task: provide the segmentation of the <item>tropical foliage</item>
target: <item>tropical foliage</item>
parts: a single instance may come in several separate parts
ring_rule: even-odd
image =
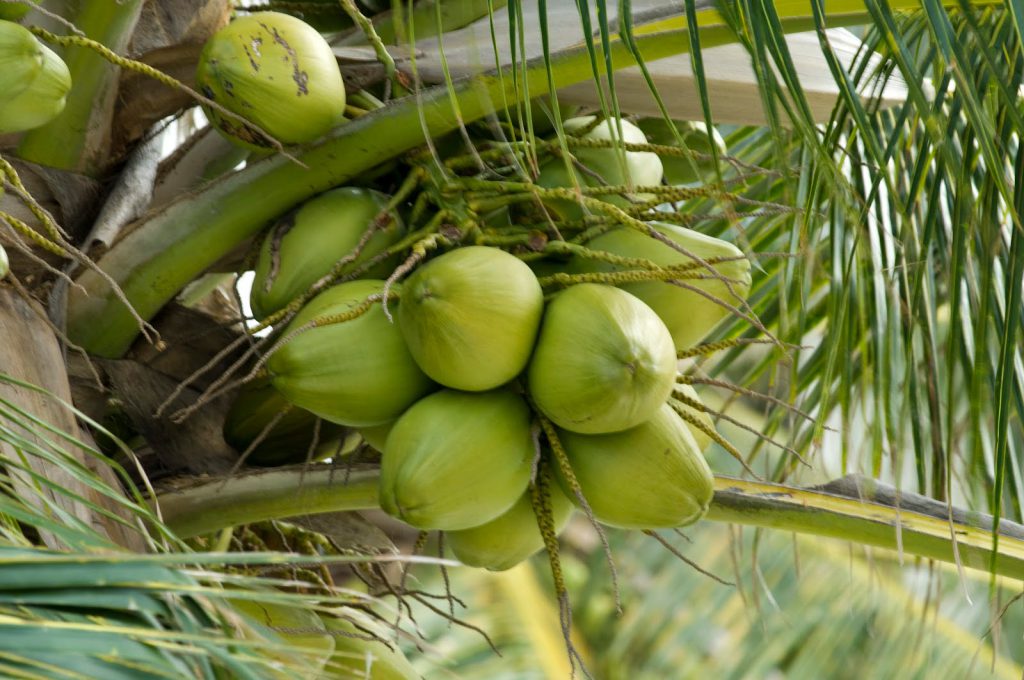
[[[4,176],[0,242],[12,254],[11,275],[0,283],[0,328],[11,335],[0,357],[0,672],[11,677],[316,677],[359,677],[357,668],[288,637],[297,631],[246,614],[245,600],[357,621],[355,633],[320,636],[402,644],[424,674],[445,667],[465,677],[563,677],[575,664],[598,677],[891,677],[898,673],[1021,676],[1023,617],[1017,595],[1024,575],[1022,293],[1024,270],[1021,85],[1024,78],[1024,14],[1015,3],[875,0],[570,3],[476,1],[251,3],[237,9],[219,0],[24,3],[2,0],[0,13],[32,3],[23,23],[62,54],[74,82],[63,114],[33,131],[0,137]],[[393,192],[421,228],[395,248],[413,265],[454,238],[443,223],[473,224],[480,204],[499,209],[553,190],[535,184],[538,159],[589,149],[561,120],[580,106],[601,117],[693,118],[724,136],[724,152],[709,136],[673,152],[704,174],[699,184],[660,188],[658,201],[607,220],[664,218],[736,244],[753,263],[751,294],[704,344],[685,354],[688,381],[713,409],[721,435],[707,452],[717,485],[708,518],[683,536],[613,531],[606,538],[579,515],[563,538],[560,560],[541,556],[499,576],[468,570],[444,559],[443,539],[407,531],[376,513],[377,462],[354,431],[341,433],[331,451],[318,450],[319,434],[291,467],[254,469],[219,436],[230,398],[244,378],[263,378],[269,325],[281,326],[288,310],[262,324],[243,318],[236,279],[253,266],[261,232],[278,217],[325,190],[351,184]],[[268,10],[291,12],[331,37],[348,83],[348,121],[310,145],[241,151],[200,125],[192,82],[201,44],[230,14]],[[63,354],[32,353],[10,328],[30,317],[41,347],[62,342]],[[44,354],[68,365],[53,383],[42,385]],[[602,194],[600,186],[549,194],[566,202]],[[469,230],[480,243],[499,244],[498,235]],[[512,245],[533,247],[530,233]]]

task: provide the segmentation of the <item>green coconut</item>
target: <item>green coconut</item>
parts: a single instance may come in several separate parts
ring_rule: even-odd
[[[611,526],[632,529],[650,529],[681,526],[695,522],[706,513],[713,495],[713,476],[686,424],[668,405],[663,405],[650,420],[626,431],[601,435],[585,435],[559,430],[559,438],[565,449],[572,469],[583,495],[598,521]],[[569,483],[558,471],[558,478],[565,492],[570,495]]]
[[[6,277],[10,270],[10,266],[8,256],[5,249],[0,244],[0,280]]]
[[[495,388],[511,380],[523,370],[529,360],[543,312],[543,292],[531,269],[516,257],[496,248],[470,246],[453,250],[423,265],[405,282],[398,314],[399,326],[413,356],[427,375],[447,387],[470,391],[482,391]]]
[[[388,437],[380,472],[380,504],[387,513],[418,529],[462,530],[481,525],[509,510],[527,488],[534,454],[530,410],[523,398],[507,390],[473,393],[445,390],[421,399],[400,417]]]
[[[317,281],[330,272],[337,262],[353,253],[369,228],[375,229],[357,256],[338,271],[344,274],[362,265],[394,244],[404,232],[401,220],[395,212],[386,212],[388,196],[372,190],[352,187],[344,187],[321,194],[278,222],[265,237],[257,261],[250,300],[254,317],[262,319],[285,307],[289,302],[306,291]],[[397,258],[390,258],[366,271],[366,278],[387,278],[397,263]]]
[[[357,427],[378,425],[394,420],[407,408],[433,388],[433,384],[415,363],[402,338],[397,326],[389,321],[380,304],[375,304],[368,312],[352,320],[310,329],[294,336],[272,354],[266,365],[274,387],[290,402],[332,422]],[[285,338],[314,319],[346,313],[383,290],[384,282],[376,280],[357,280],[335,286],[321,293],[304,307],[281,335]]]
[[[446,544],[463,564],[495,571],[503,571],[513,567],[544,548],[543,538],[539,530],[531,499],[529,489],[509,510],[495,519],[480,526],[460,531],[452,531],[445,534]],[[560,533],[570,519],[574,506],[556,483],[549,486],[552,513],[556,533]]]
[[[237,18],[210,38],[201,52],[196,74],[197,89],[219,105],[253,123],[280,142],[286,144],[306,143],[320,137],[341,121],[345,107],[345,89],[335,55],[323,36],[310,26],[297,18],[276,12],[260,12]],[[209,106],[203,106],[204,111],[212,123],[231,140],[250,148],[264,148],[271,144],[252,127]]]
[[[564,188],[609,185],[656,186],[661,184],[663,175],[662,163],[657,155],[649,152],[628,151],[623,153],[625,164],[621,163],[620,152],[613,148],[592,149],[575,147],[571,150],[577,161],[591,172],[584,172],[574,165],[570,172],[563,158],[553,158],[542,165],[536,183],[544,188]],[[615,121],[607,119],[599,123],[591,130],[582,135],[583,139],[624,142],[634,144],[645,144],[647,139],[641,130],[629,121],[621,120],[621,135]],[[585,213],[577,202],[556,199],[545,201],[546,206],[561,221],[579,220]],[[563,126],[567,133],[585,128],[593,123],[595,116],[583,116],[565,120]],[[627,207],[631,201],[627,197],[608,195],[600,198],[621,207]],[[641,200],[648,200],[654,196],[647,194],[639,194],[632,197]]]
[[[662,162],[656,154],[648,152],[625,151],[626,174],[619,161],[619,152],[615,149],[592,149],[576,148],[573,153],[580,162],[600,175],[609,185],[630,184],[638,186],[655,186],[661,183],[663,175]],[[648,140],[642,130],[631,122],[624,120],[605,119],[583,135],[583,139],[624,142],[630,144],[645,144]],[[591,125],[595,121],[595,116],[581,116],[564,121],[563,127],[566,132],[581,130]]]
[[[714,420],[707,411],[699,410],[684,404],[680,404],[681,410],[698,421],[711,431],[716,431]],[[696,426],[687,422],[687,426],[699,448],[703,453],[713,441],[711,436]],[[677,384],[674,390],[688,398],[701,404],[703,403],[695,389],[691,385]]]
[[[72,84],[70,72],[64,61],[54,52],[42,44],[38,44],[36,49],[41,61],[41,66],[26,86],[13,96],[5,97],[0,106],[0,134],[24,131],[39,127],[53,120],[64,110],[66,99]],[[7,22],[0,22],[24,30],[21,26]]]
[[[338,441],[346,431],[343,427],[321,419],[318,432],[317,416],[303,409],[293,406],[289,408],[289,403],[271,384],[245,385],[239,392],[226,416],[223,430],[225,441],[240,453],[246,451],[258,438],[263,437],[246,458],[246,464],[273,466],[306,462],[316,438],[317,445],[313,455],[315,459],[318,451],[336,450]],[[264,430],[276,419],[276,423],[264,434]]]
[[[325,668],[326,677],[366,680],[417,680],[421,677],[398,647],[384,642],[389,634],[368,616],[356,610],[348,609],[343,617],[321,616],[322,620],[328,631],[334,635],[335,649]],[[372,636],[379,639],[367,639]]]
[[[712,144],[717,148],[718,157],[726,155],[726,145],[719,131],[713,127],[709,138],[705,123],[694,121],[672,121],[671,124],[663,118],[646,118],[638,121],[637,125],[644,133],[651,144],[679,147],[707,157],[712,155]],[[715,178],[715,169],[712,158],[669,156],[660,156],[664,171],[665,180],[672,185],[679,185],[706,182]],[[682,142],[675,136],[677,131]],[[675,125],[675,133],[671,127]]]
[[[674,386],[677,359],[671,336],[658,316],[638,298],[614,287],[595,284],[579,284],[562,291],[548,304],[534,354],[527,373],[530,392],[538,408],[559,427],[577,432],[593,434],[624,430],[648,420],[667,399]]]
[[[4,92],[4,103],[17,96],[30,85],[42,69],[46,56],[42,49],[43,46],[28,29],[11,21],[0,20],[0,92]],[[16,8],[21,6],[0,3],[0,13],[6,7]],[[0,19],[10,18],[0,14]]]
[[[698,278],[679,279],[690,289],[670,282],[646,281],[623,284],[619,286],[642,300],[656,312],[668,328],[677,349],[687,349],[699,343],[716,325],[734,312],[717,301],[739,308],[749,292],[751,282],[750,263],[739,249],[730,243],[684,227],[652,221],[651,226],[659,233],[678,245],[680,250],[641,232],[627,228],[614,229],[589,241],[587,247],[625,257],[647,259],[662,267],[693,265],[690,274]],[[576,273],[618,271],[621,267],[590,258],[574,257],[568,269]],[[729,258],[723,262],[711,264],[714,273],[696,259],[679,251],[684,251],[705,262],[718,258]]]
[[[245,617],[250,625],[260,636],[275,643],[295,648],[295,652],[290,654],[284,650],[270,652],[271,657],[292,664],[301,659],[309,665],[309,677],[316,677],[322,672],[335,650],[335,638],[329,634],[324,624],[314,611],[272,602],[228,599],[233,608]]]

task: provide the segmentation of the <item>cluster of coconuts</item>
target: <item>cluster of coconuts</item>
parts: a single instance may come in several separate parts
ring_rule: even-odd
[[[702,454],[709,434],[682,418],[670,401],[674,393],[696,398],[677,384],[677,345],[663,318],[642,297],[671,310],[673,296],[701,296],[659,281],[635,294],[614,286],[586,283],[569,286],[546,301],[534,272],[517,257],[497,248],[465,245],[431,259],[395,289],[399,296],[385,307],[371,298],[382,295],[386,283],[378,279],[359,279],[335,285],[311,300],[283,331],[284,342],[267,361],[269,385],[289,403],[333,423],[359,428],[367,441],[381,452],[380,504],[385,511],[417,529],[447,531],[448,545],[463,563],[494,569],[509,568],[543,547],[528,489],[539,447],[534,425],[538,414],[552,423],[572,469],[571,479],[553,465],[559,485],[551,485],[549,503],[557,532],[565,525],[578,498],[572,485],[576,481],[596,520],[615,527],[649,529],[690,524],[705,513],[712,491],[712,476]],[[693,320],[715,318],[709,303],[694,302]]]
[[[575,479],[597,520],[612,526],[647,529],[688,524],[703,515],[712,491],[711,475],[701,453],[709,440],[707,433],[681,417],[669,402],[674,393],[696,400],[695,392],[677,383],[677,351],[695,343],[729,313],[700,293],[746,295],[750,265],[733,245],[668,223],[654,226],[681,249],[624,228],[593,239],[589,247],[623,257],[642,257],[670,267],[698,259],[713,261],[717,278],[697,279],[692,289],[657,280],[614,286],[586,283],[569,286],[547,300],[532,268],[502,249],[475,245],[454,248],[420,265],[405,281],[390,288],[398,297],[383,304],[386,284],[375,272],[395,267],[388,248],[404,234],[399,216],[388,210],[388,197],[366,189],[342,188],[318,196],[269,230],[260,250],[250,302],[261,318],[277,312],[332,270],[362,276],[328,288],[307,302],[281,333],[283,341],[268,358],[266,380],[247,393],[263,411],[239,398],[225,431],[249,430],[239,440],[247,441],[286,403],[295,407],[276,452],[305,450],[309,439],[296,443],[288,427],[309,438],[308,419],[323,418],[322,438],[339,425],[357,429],[382,455],[380,502],[385,511],[418,529],[446,531],[450,548],[464,563],[494,569],[509,568],[543,547],[528,489],[538,448],[534,424],[539,413],[556,427]],[[549,503],[557,532],[563,528],[579,498],[558,466],[553,466],[559,484],[551,485]],[[566,272],[588,272],[612,266],[605,262],[575,258],[563,264]],[[691,416],[711,428],[707,415],[691,410]],[[265,452],[273,458],[274,438],[267,438]]]
[[[280,220],[265,236],[256,261],[251,303],[255,317],[266,320],[293,305],[320,281],[341,279],[304,303],[280,334],[260,383],[248,386],[229,415],[224,434],[237,448],[248,448],[254,462],[276,464],[354,428],[381,454],[380,504],[386,512],[418,529],[446,531],[450,548],[463,563],[494,569],[509,568],[543,547],[530,488],[539,460],[567,459],[569,465],[549,464],[557,483],[543,486],[556,533],[563,528],[576,505],[586,504],[596,520],[615,527],[650,529],[691,524],[706,511],[712,492],[712,476],[702,454],[712,427],[693,390],[677,382],[677,351],[694,346],[746,296],[750,283],[749,263],[733,244],[669,223],[648,222],[646,231],[621,226],[587,240],[585,248],[609,255],[527,263],[508,251],[483,245],[460,245],[420,263],[402,282],[392,282],[406,228],[390,198],[373,190],[347,187],[323,193]],[[243,145],[264,146],[267,134],[285,143],[310,142],[339,121],[344,108],[344,90],[333,54],[317,32],[297,19],[269,12],[238,19],[213,37],[204,49],[197,76],[201,91],[216,103],[259,126],[260,131],[208,107],[212,122]],[[654,197],[641,189],[662,184],[665,169],[658,154],[596,147],[574,148],[575,165],[554,157],[541,167],[536,183],[545,188],[625,184],[627,191],[601,199],[622,207]],[[546,297],[537,276],[552,273],[600,275],[622,269],[625,260],[693,270],[685,282],[638,278],[616,286],[576,281]],[[655,123],[581,117],[564,121],[563,130],[586,139],[647,143],[644,126],[656,135],[666,132]],[[544,204],[556,220],[575,220],[589,212],[587,206],[561,197]],[[720,143],[704,131],[676,127],[662,143],[692,145]],[[711,170],[689,159],[688,180],[677,167],[674,180],[698,181]],[[272,413],[283,413],[271,438],[258,435]],[[309,434],[317,418],[329,425]],[[537,435],[542,420],[548,436]]]
[[[71,84],[70,72],[61,58],[38,40],[27,28],[0,16],[0,101],[0,134],[19,132],[39,127],[51,121],[63,111]]]

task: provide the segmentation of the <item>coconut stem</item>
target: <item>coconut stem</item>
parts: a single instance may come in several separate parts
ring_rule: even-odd
[[[531,483],[529,490],[531,502],[548,557],[557,600],[560,604],[559,610],[561,627],[571,668],[575,669],[575,663],[584,663],[571,639],[572,621],[572,613],[568,590],[565,583],[559,556],[559,545],[551,505],[550,486],[552,481],[550,468],[545,459],[542,463],[535,482]]]
[[[831,537],[952,563],[955,559],[950,537],[950,522],[943,506],[940,516],[818,490],[715,476],[715,494],[705,520],[771,528],[804,534]],[[379,473],[375,470],[353,470],[347,481],[328,465],[296,466],[255,472],[229,479],[211,479],[187,489],[164,492],[157,500],[165,524],[182,537],[213,533],[229,526],[327,512],[362,510],[378,507],[377,492]],[[992,554],[991,516],[962,513],[966,520],[953,520],[959,554],[965,565],[988,571]],[[1000,525],[999,551],[993,573],[1024,580],[1024,527],[1003,520]]]
[[[537,415],[555,460],[563,477],[597,534],[601,542],[609,568],[612,582],[616,611],[621,613],[622,609],[618,584],[618,577],[610,547],[607,537],[601,525],[597,520],[589,503],[586,499],[569,461],[568,455],[552,422],[538,412]]]
[[[159,496],[157,505],[166,523],[182,538],[212,533],[227,527],[275,519],[329,512],[372,509],[378,507],[378,471],[353,471],[345,484],[332,466],[296,467],[255,472],[222,480],[212,480],[190,488],[167,492]]]
[[[388,95],[396,94],[401,95],[407,92],[397,77],[397,70],[394,59],[387,50],[374,25],[358,8],[353,0],[339,0],[342,8],[354,23],[359,27],[374,50],[378,60],[384,67],[388,85],[390,89]],[[386,95],[385,100],[391,97]]]
[[[700,279],[709,278],[695,272],[696,267],[690,264],[677,267],[658,268],[653,270],[633,270],[606,272],[596,272],[575,274],[561,273],[552,274],[538,279],[541,285],[545,287],[553,285],[569,286],[584,283],[594,283],[615,286],[624,284],[651,281],[675,281],[687,279]]]

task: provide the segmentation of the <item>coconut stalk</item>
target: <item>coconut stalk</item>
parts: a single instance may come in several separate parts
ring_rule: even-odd
[[[303,470],[303,466],[258,471],[210,481],[186,489],[171,491],[159,496],[157,504],[165,521],[171,520],[176,534],[183,538],[215,532],[229,527],[275,519],[340,511],[362,510],[378,508],[378,484],[379,474],[376,470],[347,472],[342,468],[323,466]]]
[[[992,516],[955,509],[948,511],[945,504],[904,492],[899,506],[895,505],[891,491],[870,479],[853,485],[848,477],[818,489],[749,481],[718,475],[715,479],[715,493],[706,520],[770,528],[802,534],[824,536],[988,571],[992,557]],[[209,480],[191,488],[166,492],[156,499],[165,523],[183,538],[210,533],[239,524],[328,512],[377,509],[377,471],[353,472],[346,480],[342,471],[329,468],[299,468],[260,471],[234,478]],[[1024,526],[1002,520],[993,573],[1024,581]]]

